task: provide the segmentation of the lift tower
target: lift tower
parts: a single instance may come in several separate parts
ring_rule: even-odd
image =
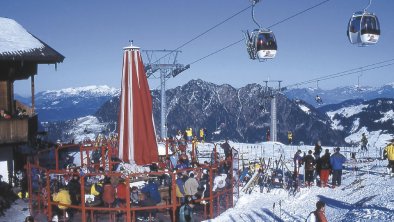
[[[185,66],[181,64],[177,63],[178,53],[182,52],[179,50],[142,50],[146,58],[145,69],[147,78],[151,77],[155,72],[160,71],[161,100],[161,115],[160,134],[161,139],[167,138],[167,118],[166,93],[165,95],[166,87],[166,80],[172,76],[173,78],[190,67],[190,65]]]
[[[277,104],[276,97],[277,99],[277,94],[283,90],[281,87],[281,80],[271,80],[269,81],[264,81],[265,83],[265,89],[268,94],[271,101],[271,109],[270,116],[271,114],[270,131],[270,140],[276,142],[277,140],[277,123],[278,125],[277,118]],[[275,88],[268,87],[268,82],[278,82],[278,89],[273,89]]]

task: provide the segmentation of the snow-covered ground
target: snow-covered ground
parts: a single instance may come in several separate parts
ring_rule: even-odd
[[[241,193],[234,208],[229,209],[217,217],[209,221],[217,222],[230,221],[304,221],[310,212],[314,210],[317,200],[323,200],[326,204],[326,215],[329,221],[394,221],[394,178],[389,177],[386,170],[387,160],[380,160],[376,159],[380,154],[380,148],[370,148],[370,152],[365,154],[357,153],[358,162],[349,160],[346,164],[346,168],[344,171],[342,185],[336,188],[322,188],[314,186],[310,188],[301,188],[300,192],[294,195],[290,195],[286,190],[277,188],[272,189],[269,193],[265,192],[261,193],[259,187],[255,187],[250,194]],[[304,151],[314,148],[310,146],[289,146],[278,143],[269,142],[254,144],[230,143],[230,145],[237,149],[244,159],[245,165],[250,161],[259,159],[260,157],[278,159],[281,154],[284,158],[285,162],[289,169],[293,168],[291,159],[298,148]],[[7,221],[22,221],[29,213],[26,209],[28,204],[20,200],[10,209],[6,210],[6,217],[0,217],[0,222]],[[199,144],[199,152],[208,154],[213,148],[213,144]],[[341,147],[341,152],[349,159],[350,159],[350,152],[357,152],[357,149]],[[323,147],[323,149],[329,149],[333,154],[333,147]],[[203,156],[199,161],[204,161]],[[354,170],[357,165],[358,171]],[[221,148],[217,149],[222,152]]]
[[[370,149],[370,153],[357,153],[358,158],[358,162],[350,160],[350,153],[358,150],[349,148],[341,148],[344,154],[349,160],[344,171],[342,185],[336,188],[322,188],[314,186],[310,188],[301,188],[299,192],[294,195],[289,194],[286,190],[277,188],[267,192],[260,193],[260,188],[256,186],[250,194],[240,193],[240,197],[237,202],[234,208],[229,209],[217,217],[208,221],[305,221],[310,212],[315,210],[315,205],[318,200],[323,200],[326,204],[326,214],[328,221],[394,221],[394,178],[389,177],[386,170],[387,160],[380,160],[376,159],[380,154],[380,148]],[[259,157],[259,153],[264,153],[264,158],[273,157],[278,158],[281,152],[285,157],[285,161],[290,169],[293,169],[291,158],[295,151],[299,149],[306,151],[314,148],[310,146],[288,146],[278,143],[268,143],[258,144],[231,144],[232,146],[237,147],[243,155],[251,159]],[[333,147],[323,147],[323,149],[329,149],[333,154]],[[371,162],[367,161],[368,157],[372,157]],[[356,165],[358,170],[354,171]]]
[[[5,216],[1,217],[0,218],[0,222],[14,222],[12,221],[19,222],[23,222],[28,215],[29,217],[30,213],[28,207],[28,202],[20,199],[19,199],[13,203],[10,209],[6,210],[5,212]]]

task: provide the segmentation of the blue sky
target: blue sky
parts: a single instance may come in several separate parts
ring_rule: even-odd
[[[64,1],[42,0],[37,1],[25,0],[3,0],[0,4],[0,16],[14,19],[30,32],[67,57],[56,71],[53,65],[40,65],[36,79],[36,91],[93,85],[108,85],[112,87],[120,88],[123,47],[127,46],[129,40],[134,40],[134,44],[144,49],[164,49],[171,50],[176,48],[250,5],[249,0],[201,0],[197,1],[165,0],[138,1],[124,0],[109,1],[99,0],[70,0]],[[368,11],[376,13],[380,21],[382,32],[379,44],[368,47],[358,47],[350,44],[346,35],[347,23],[353,12],[361,10],[368,4],[368,0],[332,0],[322,5],[271,28],[277,38],[278,52],[275,59],[265,62],[254,61],[249,59],[243,42],[237,44],[191,65],[190,69],[178,76],[167,80],[167,88],[173,88],[184,84],[193,79],[201,79],[218,84],[229,84],[238,88],[250,83],[263,84],[264,80],[282,80],[285,86],[394,58],[394,21],[393,16],[394,0],[374,0]],[[256,28],[251,16],[251,8],[183,47],[178,57],[178,62],[186,65],[243,38],[242,30],[251,30]],[[268,27],[299,12],[317,4],[324,0],[262,0],[255,8],[255,17],[262,27]],[[388,82],[394,82],[394,65],[371,71],[365,71],[344,77],[319,82],[319,87],[326,89],[347,85],[357,85],[357,76],[363,74],[360,78],[360,85],[380,86]],[[30,94],[30,80],[15,83],[15,91],[20,94]],[[151,89],[159,89],[159,81],[153,78],[149,80]],[[316,87],[318,83],[311,83],[299,87]]]

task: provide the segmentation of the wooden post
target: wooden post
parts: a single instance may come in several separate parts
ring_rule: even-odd
[[[164,139],[165,145],[165,160],[167,160],[168,156],[168,140],[166,139]]]
[[[212,186],[213,184],[213,170],[211,166],[209,170],[210,183],[212,187],[211,186],[210,189],[209,193],[210,191],[209,202],[210,202],[209,207],[210,208],[209,211],[210,218],[214,218],[214,212],[213,199],[214,201],[213,196],[213,189],[212,191],[213,186]],[[216,144],[215,146],[215,152],[216,150]]]
[[[127,196],[126,203],[126,210],[127,208],[126,215],[126,220],[127,222],[131,222],[131,214],[130,197],[130,175],[127,175],[125,183],[126,183],[126,187],[129,189],[126,189],[126,198]],[[135,215],[133,212],[133,216],[132,221],[135,221]]]
[[[48,212],[47,210],[48,218],[48,219],[52,220],[52,212],[51,197],[50,184],[50,180],[49,171],[46,171],[46,190],[48,195],[47,198],[48,203],[47,204]]]
[[[58,152],[59,146],[55,148],[55,162],[56,170],[59,170],[59,159]]]
[[[176,178],[177,174],[171,172],[170,175],[172,175],[172,180],[171,193],[172,213],[172,221],[176,221],[176,210],[178,202],[177,203],[176,190]]]
[[[32,108],[31,106],[32,110],[32,115],[35,114],[35,88],[34,75],[32,75],[31,78],[31,96],[32,102],[31,100]]]
[[[82,213],[81,211],[82,222],[86,222],[86,215],[85,198],[85,175],[82,175],[80,178],[81,195],[81,207]],[[93,219],[94,218],[90,218],[91,222]]]
[[[83,167],[84,166],[83,161],[83,144],[81,144],[80,147],[80,166]]]
[[[26,176],[28,179],[27,178],[28,183],[28,187],[29,201],[29,210],[31,215],[34,215],[34,213],[32,205],[33,192],[32,191],[32,178],[31,163],[29,162],[27,162],[27,167]]]

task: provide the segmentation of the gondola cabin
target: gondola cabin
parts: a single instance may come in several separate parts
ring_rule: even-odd
[[[277,45],[274,33],[271,31],[267,30],[263,30],[259,29],[261,30],[255,30],[249,35],[248,33],[248,41],[247,43],[248,47],[248,51],[251,59],[258,59],[262,61],[269,59],[273,59],[276,55],[277,51]]]
[[[355,12],[352,16],[349,22],[348,29],[347,33],[349,40],[352,44],[356,44],[360,46],[364,46],[373,45],[377,43],[379,39],[380,35],[380,27],[379,22],[377,16],[372,13],[369,13],[365,11],[363,12]]]

